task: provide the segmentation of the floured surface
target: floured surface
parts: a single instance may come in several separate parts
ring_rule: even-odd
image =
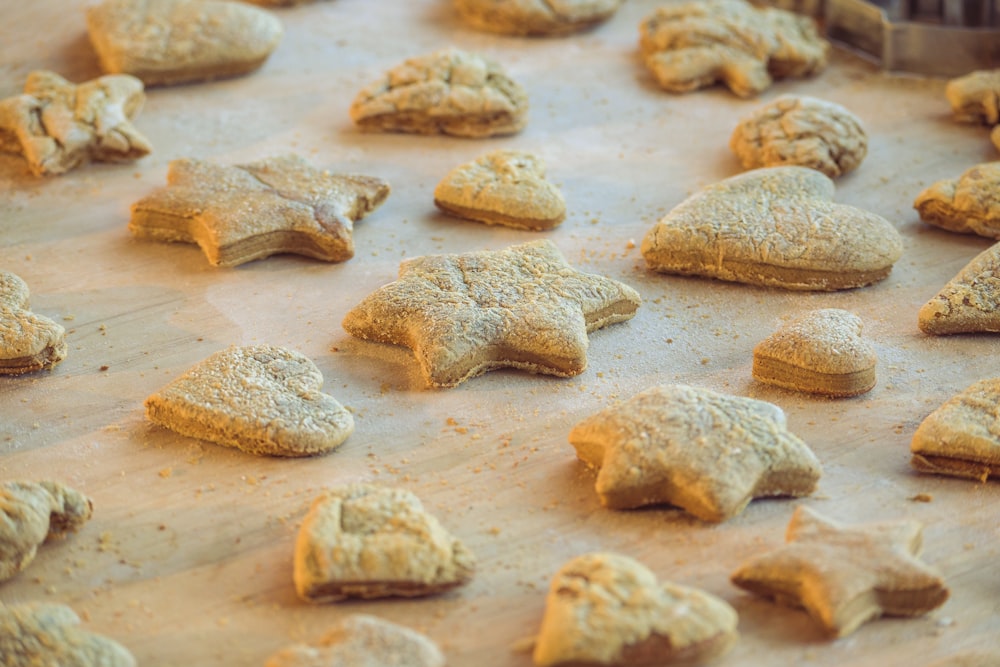
[[[66,327],[69,355],[51,371],[0,380],[0,478],[53,478],[94,498],[94,517],[69,539],[46,545],[26,572],[0,587],[0,601],[63,602],[87,619],[82,627],[125,644],[140,665],[260,665],[281,647],[322,637],[345,613],[364,612],[417,630],[438,643],[451,666],[529,667],[531,654],[510,648],[539,629],[548,581],[568,559],[597,549],[622,553],[645,563],[658,578],[709,591],[737,608],[741,638],[719,667],[784,664],[920,667],[958,652],[983,651],[997,634],[998,484],[918,474],[910,468],[909,442],[921,419],[978,378],[1000,376],[996,335],[927,336],[916,327],[919,308],[992,241],[938,230],[920,222],[911,202],[924,187],[996,157],[980,126],[954,123],[941,80],[887,77],[843,50],[834,50],[830,68],[814,78],[780,80],[756,100],[741,100],[720,87],[675,97],[659,89],[637,57],[638,24],[658,3],[633,0],[593,31],[554,40],[496,37],[467,28],[446,2],[367,3],[332,0],[277,11],[287,34],[264,68],[249,76],[206,84],[152,89],[135,123],[155,151],[130,165],[89,164],[53,180],[31,176],[22,158],[0,155],[0,259],[31,286],[31,308]],[[837,181],[836,201],[873,211],[891,221],[903,237],[904,253],[884,282],[836,293],[798,293],[647,272],[637,246],[649,228],[690,193],[742,170],[725,143],[741,116],[782,94],[810,95],[840,103],[859,116],[869,136],[869,154],[859,168]],[[634,319],[591,333],[586,372],[569,379],[498,370],[449,390],[428,390],[409,350],[356,340],[341,328],[342,317],[366,295],[396,278],[400,259],[419,255],[502,248],[542,237],[552,239],[573,267],[632,285],[644,299]],[[708,525],[668,507],[626,513],[601,509],[591,473],[576,457],[566,435],[583,418],[656,384],[681,382],[776,403],[825,468],[815,495],[801,500],[759,500],[723,525]],[[137,242],[127,231],[130,204],[164,184],[168,161],[185,156],[238,165],[287,152],[299,153],[317,168],[379,176],[394,188],[384,206],[355,228],[356,257],[340,264],[282,255],[232,269],[214,268],[190,245]],[[913,518],[925,524],[923,560],[941,571],[952,592],[947,604],[921,619],[871,621],[844,641],[829,642],[805,613],[752,597],[729,584],[728,576],[743,560],[781,545],[793,506],[805,504],[845,524]],[[315,605],[298,601],[291,578],[295,533],[313,498],[327,485],[361,481],[411,490],[478,558],[477,574],[467,585],[434,598]],[[297,350],[318,364],[326,390],[354,412],[356,431],[336,452],[315,460],[269,460],[183,438],[145,422],[142,400],[211,354],[230,345],[272,344]],[[495,57],[529,93],[531,120],[520,135],[486,140],[360,133],[347,114],[354,93],[404,59],[451,45]],[[752,347],[788,319],[818,307],[856,312],[879,356],[879,384],[862,397],[834,402],[761,386],[750,377]],[[541,233],[471,224],[436,212],[432,189],[450,168],[499,148],[530,150],[542,157],[567,200],[567,219],[557,229]],[[78,82],[101,74],[85,35],[81,1],[40,0],[8,9],[0,35],[0,98],[18,94],[29,71],[45,68]]]

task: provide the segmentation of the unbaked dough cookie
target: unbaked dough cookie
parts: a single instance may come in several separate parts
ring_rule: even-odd
[[[356,175],[337,175],[313,167],[297,155],[283,155],[248,164],[226,167],[195,159],[174,160],[169,165],[167,185],[133,204],[129,229],[137,238],[166,242],[198,243],[211,265],[231,267],[280,253],[292,253],[332,262],[346,261],[354,255],[353,224],[380,206],[390,193],[390,185],[378,178]]]
[[[733,131],[729,145],[746,169],[786,165],[797,165],[815,169],[834,179],[858,167],[867,153],[867,136],[858,117],[841,105],[812,97],[783,96],[758,109],[742,120]]]
[[[29,565],[33,560],[40,545],[50,538],[60,537],[69,532],[74,532],[91,518],[93,505],[90,499],[77,491],[53,481],[7,481],[0,484],[0,582],[9,579]]]
[[[363,339],[406,346],[412,350],[430,387],[452,387],[470,378],[498,368],[513,368],[565,377],[581,374],[587,367],[588,332],[632,318],[641,301],[634,289],[610,278],[574,270],[552,242],[543,239],[499,250],[415,257],[401,263],[397,280],[376,290],[345,315],[343,326],[348,332]]]
[[[0,663],[6,667],[135,667],[136,661],[126,648],[114,640],[85,630],[80,627],[80,620],[74,611],[65,605],[48,603],[5,604],[0,601]]]
[[[133,74],[147,85],[166,85],[244,75],[261,67],[279,43],[283,34],[282,23],[267,11],[238,2],[225,2],[217,0],[106,0],[87,9],[86,18],[90,40],[99,57],[104,72]]]
[[[466,583],[472,576],[475,566],[475,556],[460,541],[449,534],[434,516],[426,512],[419,499],[408,491],[366,484],[353,484],[330,489],[314,501],[298,533],[294,557],[294,583],[299,596],[309,602],[329,602],[352,598],[376,598],[392,596],[416,597],[438,593]]]
[[[0,375],[16,375],[44,369],[50,369],[66,357],[68,349],[65,340],[65,328],[48,318],[29,311],[29,287],[20,277],[10,272],[0,271]]]
[[[145,400],[146,415],[152,422],[186,436],[199,438],[259,455],[298,457],[326,454],[342,444],[353,431],[355,424],[350,413],[332,397],[321,392],[323,377],[313,362],[296,352],[268,345],[232,347],[214,354]]]
[[[976,479],[984,482],[991,477],[1000,477],[1000,424],[997,416],[1000,405],[1000,377],[976,382],[944,403],[924,419],[915,432],[911,442],[912,466],[920,471]]]
[[[276,653],[267,660],[264,667],[443,667],[446,663],[444,656],[435,643],[425,636],[408,628],[365,614],[352,614],[345,618],[313,645],[297,644]]]
[[[595,488],[603,505],[613,509],[626,509],[667,502],[705,521],[720,522],[738,515],[754,497],[807,496],[814,491],[821,474],[821,465],[807,445],[787,429],[786,417],[778,406],[766,402],[683,385],[666,385],[650,388],[619,404],[610,407],[578,423],[568,436],[580,459],[599,471]]]
[[[35,71],[28,75],[23,94],[0,101],[0,151],[22,154],[32,172],[38,176],[64,173],[88,161],[129,162],[147,155],[152,149],[150,143],[130,122],[141,111],[145,98],[143,85],[140,80],[128,75],[112,75],[104,76],[76,85],[51,71]]]
[[[835,397],[850,397],[867,392],[875,385],[877,357],[873,346],[861,336],[862,322],[857,315],[841,309],[821,309],[808,312],[785,324],[754,348],[752,374],[757,380],[792,390]]]
[[[454,49],[447,49],[407,60],[361,91],[350,107],[351,118],[362,130],[452,135],[479,138],[519,132],[527,122],[528,98],[523,88],[506,74],[499,64],[481,55]]]
[[[918,312],[918,326],[925,333],[937,335],[963,333],[1000,332],[1000,244],[995,244],[974,258],[931,299]]]
[[[585,30],[610,18],[622,4],[622,0],[454,0],[455,7],[464,20],[477,29],[497,33],[513,35],[557,35]]]
[[[953,232],[978,235],[1000,240],[1000,161],[975,165],[964,172],[956,179],[945,179],[936,182],[921,192],[914,201],[914,207],[925,222]]]
[[[759,9],[744,0],[699,0],[660,7],[640,23],[640,49],[645,63],[660,86],[670,92],[683,93],[722,82],[736,95],[746,97],[757,95],[771,85],[773,78],[810,76],[826,68],[830,46],[819,34],[813,19],[773,7]]]
[[[492,225],[502,225],[519,229],[538,230],[549,229],[563,222],[566,211],[565,200],[557,187],[545,179],[544,162],[538,157],[525,151],[509,150],[498,150],[489,153],[470,163],[463,164],[449,172],[435,188],[434,201],[439,208],[454,215]]]
[[[753,593],[772,598],[777,602],[802,607],[833,637],[843,637],[852,633],[863,623],[881,616],[915,617],[923,615],[943,604],[949,596],[949,590],[938,573],[918,559],[922,546],[922,524],[909,520],[852,526],[840,524],[802,505],[795,510],[786,532],[786,545],[748,560],[730,576],[734,584]]]
[[[641,665],[698,664],[717,658],[730,650],[738,638],[736,611],[722,599],[697,589],[659,580],[647,567],[629,557],[612,553],[593,553],[577,557],[566,563],[551,580],[545,611],[533,654],[534,663],[540,667],[560,665]]]
[[[834,186],[832,180],[817,171],[805,167],[787,166],[752,170],[707,187],[675,207],[648,232],[640,248],[649,268],[660,272],[713,277],[718,279],[797,290],[842,290],[869,285],[887,277],[895,261],[902,255],[902,238],[890,222],[872,212],[833,202]]]

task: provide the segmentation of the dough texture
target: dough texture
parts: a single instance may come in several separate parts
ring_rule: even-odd
[[[581,31],[592,27],[610,18],[622,4],[622,0],[453,0],[458,12],[469,25],[484,31],[512,35],[531,35],[536,36],[559,35]]]
[[[18,275],[0,270],[0,375],[18,375],[44,369],[50,369],[66,357],[68,349],[65,339],[65,328],[48,318],[29,311],[29,287]]]
[[[936,335],[985,332],[1000,332],[1000,244],[995,244],[974,258],[931,299],[922,306],[918,314],[918,326],[923,332]]]
[[[136,660],[125,647],[113,640],[80,628],[80,620],[74,611],[65,605],[48,603],[4,604],[0,601],[0,664],[11,667],[136,667]]]
[[[953,232],[978,235],[994,239],[1000,239],[1000,161],[975,165],[964,172],[956,179],[945,179],[936,182],[921,192],[914,201],[914,206],[923,221]]]
[[[984,482],[991,477],[1000,476],[1000,419],[997,414],[1000,407],[1000,377],[977,381],[944,403],[923,420],[914,434],[911,442],[912,466],[919,471],[974,479]]]

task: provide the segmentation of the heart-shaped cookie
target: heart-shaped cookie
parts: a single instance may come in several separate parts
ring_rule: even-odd
[[[725,654],[737,640],[737,612],[724,601],[703,591],[667,582],[658,582],[654,574],[642,564],[628,557],[612,553],[594,553],[577,557],[565,564],[552,580],[533,656],[535,664],[541,667],[556,665],[634,665],[697,664]]]
[[[840,309],[822,309],[810,311],[780,327],[776,332],[758,344],[753,351],[753,377],[763,382],[793,390],[835,397],[853,396],[869,391],[876,383],[876,354],[872,345],[861,336],[862,320],[854,314]]]
[[[253,454],[292,457],[310,456],[328,453],[338,446],[353,432],[354,424],[351,414],[332,397],[320,391],[323,381],[321,373],[312,361],[296,352],[266,344],[246,347],[231,347],[212,355],[145,401],[146,415],[151,421],[181,434],[240,449]]]
[[[665,273],[707,276],[725,280],[797,290],[838,290],[864,286],[885,279],[902,253],[902,239],[890,222],[871,212],[833,202],[834,186],[832,180],[815,170],[798,166],[785,166],[758,169],[740,174],[703,189],[674,208],[648,232],[641,246],[648,268]]]
[[[107,0],[88,9],[86,15],[89,36],[105,72],[133,74],[147,85],[172,84],[236,76],[248,73],[260,67],[278,45],[283,34],[282,23],[267,11],[238,2],[225,2],[217,0]]]
[[[923,332],[935,335],[984,332],[1000,332],[1000,242],[985,250],[975,257],[930,300],[918,312],[918,326]]]
[[[531,153],[513,150],[497,150],[489,153],[472,162],[460,165],[447,174],[434,190],[434,203],[444,211],[456,216],[494,225],[503,225],[519,229],[540,230],[553,228],[563,221],[566,211],[565,200],[556,186],[545,180],[544,161]]]
[[[0,270],[0,374],[17,375],[38,370],[51,368],[66,357],[67,351],[64,328],[48,318],[32,313],[29,309],[29,290],[27,285],[18,275]]]

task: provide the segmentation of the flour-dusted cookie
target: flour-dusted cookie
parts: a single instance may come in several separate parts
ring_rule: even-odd
[[[283,155],[247,164],[226,167],[195,159],[176,159],[169,164],[167,185],[133,204],[129,229],[137,238],[167,242],[198,243],[212,265],[229,267],[281,253],[292,253],[332,262],[346,261],[354,255],[353,224],[380,206],[390,193],[390,185],[378,178],[356,175],[338,175],[315,168],[296,155]]]
[[[902,255],[902,238],[890,222],[872,212],[833,202],[834,183],[818,171],[804,167],[787,166],[756,169],[727,179],[703,189],[674,208],[647,233],[640,248],[649,268],[660,272],[713,277],[719,279],[796,290],[841,290],[869,285],[887,277],[895,261]]]
[[[508,367],[565,377],[577,375],[587,368],[588,332],[632,318],[640,304],[640,296],[632,288],[612,279],[574,270],[552,242],[544,239],[499,250],[415,257],[401,263],[397,280],[376,290],[345,315],[343,326],[351,334],[367,340],[406,346],[412,350],[430,387],[450,387],[491,370]]]
[[[453,49],[446,49],[406,60],[360,92],[350,107],[350,117],[362,130],[430,134],[443,134],[477,138],[518,133],[527,123],[528,97],[523,88],[506,74],[499,64],[479,54]]]
[[[557,187],[545,179],[544,162],[538,157],[525,151],[509,150],[497,150],[484,155],[473,162],[460,165],[447,174],[434,189],[434,203],[442,210],[456,216],[494,225],[502,225],[519,229],[538,230],[549,229],[561,223],[565,217],[566,209],[565,200]]]
[[[873,345],[861,336],[862,322],[857,315],[841,309],[820,309],[807,312],[784,325],[754,348],[752,374],[757,380],[788,389],[833,397],[847,397],[865,393],[875,386],[877,357]]]
[[[329,602],[352,598],[376,598],[394,596],[414,597],[435,594],[465,584],[471,577],[475,568],[475,556],[459,540],[449,534],[435,517],[427,512],[418,498],[406,490],[363,484],[351,484],[329,489],[314,501],[302,524],[296,541],[294,557],[294,582],[299,597],[310,602]]]
[[[87,631],[80,627],[80,619],[72,609],[62,604],[44,603],[6,604],[0,601],[0,664],[11,667],[135,667],[136,661],[126,648],[112,639]]]
[[[132,119],[140,112],[145,99],[143,83],[129,75],[107,75],[79,84],[73,84],[55,73],[43,70],[29,73],[23,94],[0,101],[0,151],[22,154],[32,173],[38,176],[64,173],[88,161],[129,162],[147,155],[152,149],[150,142],[132,125]]]
[[[1000,433],[997,428],[997,414],[1000,409],[1000,377],[977,381],[944,403],[924,419],[914,433],[911,443],[912,466],[919,471],[974,479],[985,482],[988,478],[1000,476]]]
[[[729,145],[746,169],[787,165],[799,165],[817,170],[834,179],[858,167],[867,153],[867,137],[859,118],[842,105],[819,99],[803,96],[783,96],[759,108],[739,122],[731,135]]]
[[[260,455],[299,457],[326,454],[342,444],[353,431],[354,423],[351,413],[332,397],[321,392],[323,377],[314,363],[298,352],[268,345],[256,345],[244,347],[233,346],[214,354],[145,400],[146,415],[152,422],[181,434]]]
[[[703,520],[721,522],[739,514],[753,498],[783,496],[807,496],[814,491],[821,474],[821,465],[807,445],[787,429],[784,411],[771,403],[684,385],[655,386],[581,421],[571,431],[568,438],[582,461],[599,471],[595,488],[603,505],[616,510],[666,503],[672,504]]]
[[[1000,161],[975,165],[964,172],[956,179],[945,179],[936,182],[921,192],[914,201],[914,206],[923,221],[953,232],[978,235],[994,239],[1000,239]]]
[[[277,652],[268,659],[263,667],[443,667],[446,663],[444,656],[436,644],[427,637],[411,629],[365,614],[353,614],[346,617],[314,644],[297,644]]]
[[[778,602],[802,607],[833,637],[848,636],[865,622],[883,616],[915,617],[923,615],[943,604],[949,596],[948,588],[938,573],[918,559],[922,546],[922,527],[919,522],[908,520],[847,527],[803,506],[795,510],[786,532],[786,545],[748,560],[730,576],[734,584],[753,593],[774,599]]]
[[[918,311],[918,326],[925,333],[936,335],[964,333],[1000,332],[1000,242],[986,249],[974,258],[932,298]]]
[[[89,38],[98,55],[102,69],[108,73],[124,73],[136,76],[147,85],[167,85],[243,75],[260,68],[279,43],[283,34],[282,23],[267,11],[238,2],[225,2],[218,0],[105,0],[87,9],[86,19]]]
[[[560,665],[617,665],[621,666],[683,664],[699,664],[726,654],[738,639],[736,611],[722,599],[698,589],[661,581],[644,565],[629,557],[613,553],[591,553],[571,559],[553,577],[548,593],[544,615],[533,654],[535,664],[540,667]]]
[[[69,532],[74,532],[91,518],[93,506],[92,501],[80,492],[53,481],[7,481],[0,483],[0,582],[9,579],[29,565],[33,560],[40,545],[50,538],[60,537]]]
[[[558,35],[585,30],[607,20],[618,10],[623,0],[454,0],[455,7],[464,20],[477,29],[501,34],[542,36],[549,35]]]
[[[12,273],[0,270],[0,375],[16,375],[46,369],[50,369],[66,357],[68,349],[65,340],[65,328],[48,318],[29,311],[29,287],[20,277]]]
[[[699,0],[659,7],[640,23],[640,49],[646,65],[660,86],[672,93],[683,93],[722,82],[737,96],[748,97],[758,94],[770,86],[774,78],[811,76],[827,66],[830,44],[820,37],[814,21],[810,18],[772,7],[758,9],[743,0]]]

